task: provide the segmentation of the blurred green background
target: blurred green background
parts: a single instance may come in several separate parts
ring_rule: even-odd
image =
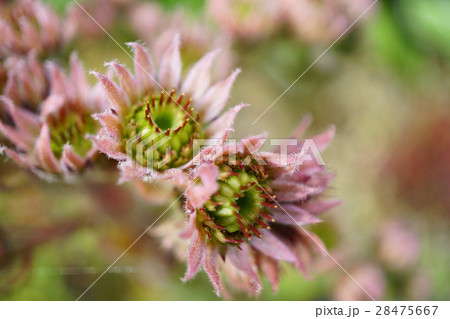
[[[337,136],[323,155],[326,165],[337,175],[327,196],[341,199],[343,204],[324,215],[324,222],[312,228],[323,238],[332,255],[352,274],[367,265],[377,269],[384,281],[380,299],[392,300],[419,299],[448,300],[450,296],[450,240],[450,18],[450,2],[445,0],[382,0],[318,61],[314,66],[253,125],[254,121],[299,77],[332,42],[302,42],[283,29],[259,41],[238,40],[232,46],[236,67],[243,69],[232,91],[230,107],[242,101],[251,104],[236,120],[234,138],[267,131],[272,138],[288,137],[304,114],[311,113],[315,119],[309,134],[319,133],[333,123],[337,126]],[[23,172],[10,162],[2,159],[0,169],[0,236],[4,253],[0,270],[0,300],[74,300],[165,210],[165,206],[152,206],[141,199],[131,185],[114,186],[117,175],[93,172],[86,187],[76,185],[44,184],[31,174]],[[145,236],[85,294],[83,300],[216,300],[207,278],[203,273],[187,284],[180,282],[186,266],[163,249],[157,237]],[[341,269],[329,261],[318,261],[309,268],[314,280],[308,281],[296,270],[285,266],[278,292],[274,294],[266,281],[260,300],[328,300],[342,297],[340,288],[347,279]],[[130,66],[133,61],[109,38],[103,34],[91,39],[78,39],[73,45],[83,59],[86,68],[104,71],[103,62],[116,59]],[[389,224],[399,222],[413,238],[393,238],[386,250],[401,253],[417,240],[416,257],[405,266],[390,260],[381,246]],[[140,38],[129,25],[125,11],[119,10],[110,32],[120,44]],[[180,8],[199,20],[204,14],[205,1],[162,1],[158,2],[169,13]],[[45,0],[62,14],[71,0]],[[370,285],[371,278],[361,276],[360,280]],[[175,206],[168,214],[179,215]],[[249,299],[243,294],[236,294],[237,299]]]

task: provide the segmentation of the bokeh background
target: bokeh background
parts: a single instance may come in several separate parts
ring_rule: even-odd
[[[295,7],[304,1],[288,1],[293,16],[276,16],[275,9],[259,12],[257,5],[235,0],[232,21],[211,4],[215,0],[164,1],[93,0],[78,2],[120,43],[141,39],[158,55],[157,40],[181,27],[184,63],[195,61],[205,51],[217,46],[225,47],[216,67],[217,74],[226,74],[232,66],[243,69],[233,89],[229,107],[242,101],[252,104],[236,120],[234,138],[267,131],[272,138],[288,137],[303,116],[309,112],[315,119],[309,133],[316,133],[334,124],[338,132],[329,149],[322,154],[327,165],[336,175],[327,197],[341,199],[343,204],[325,214],[323,223],[312,227],[324,240],[332,256],[378,300],[448,300],[450,296],[450,62],[450,2],[446,0],[380,0],[316,62],[317,58],[373,3],[365,0],[341,1],[346,4],[345,11],[329,11],[325,5],[314,12]],[[92,169],[81,184],[45,183],[31,173],[23,171],[4,157],[0,157],[0,300],[75,300],[168,206],[149,204],[141,195],[145,188],[130,184],[116,185],[117,177],[113,164],[104,159],[106,170]],[[164,219],[181,217],[180,211],[175,205],[154,228],[131,249],[83,296],[83,300],[217,300],[206,276],[201,274],[187,284],[180,282],[186,265],[177,259],[183,251],[168,252],[159,238],[171,230],[165,227]],[[260,300],[363,300],[368,298],[331,259],[319,259],[308,267],[314,280],[307,280],[293,268],[285,266],[278,293],[274,293],[266,281]],[[62,15],[69,13],[77,17],[79,36],[72,41],[66,51],[77,49],[87,69],[105,70],[103,63],[115,59],[128,65],[132,64],[130,57],[70,0],[46,0],[45,3]],[[264,115],[260,116],[313,62],[314,64]],[[245,294],[236,294],[235,299],[249,299]],[[58,59],[64,64],[64,51]]]

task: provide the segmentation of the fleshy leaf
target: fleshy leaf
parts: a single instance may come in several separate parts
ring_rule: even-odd
[[[206,90],[210,83],[210,77],[211,67],[212,63],[218,52],[217,50],[212,51],[207,54],[193,66],[184,80],[183,85],[181,91],[185,93],[191,97],[195,100],[199,98]]]
[[[209,125],[206,131],[207,136],[213,139],[215,138],[219,138],[223,136],[225,132],[231,128],[237,115],[241,109],[248,106],[248,104],[241,104],[229,109],[228,111],[212,122]]]
[[[103,75],[97,72],[92,71],[91,74],[95,75],[102,86],[106,94],[116,110],[122,115],[126,109],[128,104],[127,100],[122,90],[113,82]]]
[[[279,201],[289,201],[291,202],[303,199],[307,196],[320,192],[322,188],[310,187],[304,184],[293,182],[280,180],[276,180],[271,183],[273,190]]]
[[[271,284],[273,292],[275,292],[278,290],[279,280],[280,269],[277,261],[268,256],[261,254],[260,257],[260,267],[264,274],[267,278]]]
[[[147,92],[150,88],[158,86],[155,81],[157,80],[154,77],[154,68],[153,63],[149,55],[146,50],[143,46],[136,42],[131,42],[127,44],[134,49],[134,71],[142,92]]]
[[[182,279],[185,282],[193,278],[197,274],[204,262],[207,248],[206,239],[199,231],[195,231],[188,249],[187,268],[185,275]]]
[[[122,125],[120,119],[114,114],[108,111],[106,111],[98,114],[94,114],[93,117],[94,118],[99,121],[106,132],[114,139],[118,139],[121,137],[122,133]]]
[[[176,35],[168,48],[161,59],[161,63],[159,67],[159,74],[158,79],[161,86],[166,89],[170,89],[177,88],[180,81],[181,71],[182,67],[180,53],[180,39],[179,35]]]
[[[106,65],[110,66],[115,72],[120,82],[121,86],[123,90],[130,100],[130,101],[134,102],[139,95],[138,93],[140,93],[135,89],[137,88],[137,84],[130,72],[122,65],[118,63],[114,62],[110,62],[106,64]]]
[[[217,271],[217,260],[219,256],[218,249],[214,247],[210,246],[208,246],[206,252],[206,254],[204,264],[204,269],[208,276],[214,288],[214,290],[217,296],[220,296],[222,290],[220,277]]]
[[[299,225],[303,226],[304,225],[318,223],[322,221],[304,209],[303,209],[296,205],[292,204],[283,204],[283,208],[271,209],[272,216],[275,220],[278,223],[290,225]]]
[[[204,121],[207,122],[213,120],[222,110],[225,106],[227,100],[228,100],[232,86],[237,76],[240,72],[240,69],[237,69],[226,79],[216,84],[209,89],[198,103],[199,110],[204,114]]]
[[[44,170],[49,172],[56,173],[60,172],[59,164],[53,153],[51,148],[49,128],[45,122],[41,129],[40,135],[36,142],[35,149],[36,158],[39,162],[40,166],[44,168]]]
[[[263,237],[261,238],[256,237],[251,239],[250,244],[264,254],[278,260],[282,260],[289,261],[294,263],[298,260],[295,255],[286,244],[273,234],[270,230],[264,229],[260,231]]]
[[[250,253],[248,245],[241,244],[239,248],[237,247],[229,247],[227,252],[227,256],[232,264],[238,269],[245,273],[252,280],[256,294],[260,294],[262,287],[262,285],[256,272],[252,267],[253,263],[251,260]]]

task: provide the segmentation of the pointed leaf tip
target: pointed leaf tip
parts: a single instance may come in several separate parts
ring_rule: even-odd
[[[196,230],[194,234],[188,249],[187,268],[185,276],[181,280],[185,282],[193,278],[197,274],[204,262],[207,247],[206,240],[200,232]]]

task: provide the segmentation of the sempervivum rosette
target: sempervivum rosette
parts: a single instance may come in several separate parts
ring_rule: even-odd
[[[244,105],[235,106],[221,115],[221,111],[225,106],[233,83],[240,70],[235,71],[226,79],[210,86],[210,67],[218,51],[208,53],[192,67],[185,77],[181,78],[182,68],[179,36],[175,36],[159,62],[159,68],[155,69],[153,62],[143,46],[137,43],[128,44],[134,49],[134,74],[118,63],[112,62],[106,64],[117,74],[118,84],[102,74],[94,72],[111,103],[110,109],[94,116],[104,127],[97,136],[92,136],[93,141],[101,151],[120,162],[121,181],[136,179],[163,179],[176,175],[183,174],[180,168],[188,164],[193,158],[193,139],[212,138],[220,136],[231,126],[238,112]]]
[[[21,106],[34,113],[39,112],[39,106],[44,99],[48,96],[48,90],[50,83],[49,78],[46,74],[46,71],[44,66],[38,59],[36,51],[32,50],[26,57],[12,56],[6,59],[3,64],[4,70],[5,68],[6,79],[2,94],[17,106]]]
[[[279,261],[287,261],[306,274],[305,263],[314,249],[324,254],[325,250],[320,240],[312,233],[301,227],[318,222],[320,214],[338,204],[336,200],[324,200],[322,196],[332,177],[323,164],[311,157],[304,146],[313,145],[320,151],[326,147],[334,134],[334,128],[331,129],[308,140],[312,144],[299,139],[297,146],[284,146],[287,152],[265,152],[259,151],[265,141],[265,136],[255,136],[244,139],[237,144],[226,143],[226,137],[218,144],[205,148],[194,160],[197,164],[191,172],[190,185],[186,193],[186,213],[188,222],[182,237],[191,238],[187,260],[187,270],[184,280],[190,280],[203,266],[218,294],[226,291],[222,282],[221,272],[226,272],[226,278],[232,286],[257,294],[261,289],[261,284],[258,274],[259,270],[265,274],[276,290],[279,276]],[[309,118],[305,118],[296,134],[301,134],[309,123]]]
[[[8,82],[1,100],[6,114],[0,121],[0,131],[9,141],[1,150],[7,154],[10,158],[24,167],[42,175],[50,176],[55,175],[70,176],[86,167],[97,153],[96,148],[86,135],[96,133],[99,124],[92,118],[92,114],[102,110],[105,104],[98,88],[91,88],[86,80],[83,68],[76,54],[72,54],[70,62],[71,66],[69,76],[65,75],[61,68],[53,62],[47,62],[44,68],[31,53],[25,60],[14,60],[8,72]]]
[[[63,26],[59,18],[55,12],[37,0],[18,0],[1,8],[0,17],[0,52],[0,56],[13,54],[24,55],[28,54],[32,50],[36,51],[38,55],[44,55],[50,53],[64,43],[64,35]]]

